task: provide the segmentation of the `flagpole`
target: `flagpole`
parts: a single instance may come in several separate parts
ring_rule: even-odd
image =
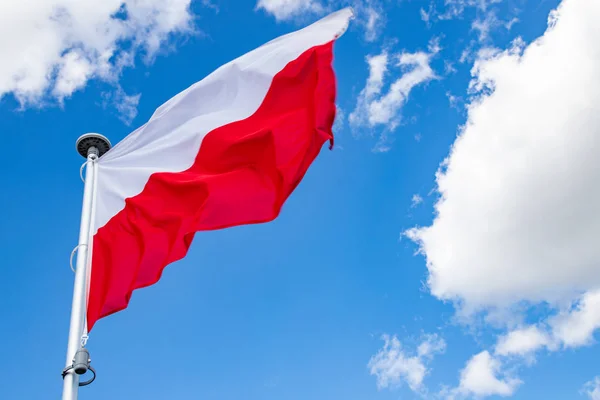
[[[81,136],[77,141],[76,147],[80,155],[86,158],[84,188],[79,237],[73,293],[71,315],[66,358],[66,366],[63,375],[63,400],[77,400],[80,381],[77,368],[73,368],[75,355],[85,344],[81,337],[87,332],[86,323],[88,268],[88,254],[90,254],[93,204],[94,200],[98,158],[104,154],[110,147],[110,142],[102,135],[92,133]]]

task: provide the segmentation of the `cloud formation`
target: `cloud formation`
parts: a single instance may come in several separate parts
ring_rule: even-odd
[[[256,10],[261,10],[273,16],[278,22],[287,21],[293,21],[306,23],[307,16],[313,17],[320,17],[327,13],[349,6],[353,8],[355,16],[354,24],[364,30],[364,39],[368,42],[372,42],[378,40],[386,22],[386,19],[381,0],[258,0],[256,6]]]
[[[596,376],[593,380],[590,381],[585,384],[582,390],[582,393],[586,395],[590,400],[600,400],[600,376]]]
[[[457,397],[473,395],[484,397],[496,394],[506,396],[512,394],[522,382],[515,376],[505,374],[503,378],[497,378],[498,372],[507,366],[518,366],[523,360],[527,364],[532,364],[535,360],[535,354],[542,350],[555,351],[589,345],[594,342],[594,333],[600,326],[600,291],[591,291],[584,294],[581,299],[570,306],[534,325],[522,326],[514,329],[499,337],[492,355],[489,351],[484,351],[473,357],[461,373],[460,386],[444,393],[449,400]],[[600,400],[600,379],[587,383],[582,391],[591,398]]]
[[[189,6],[191,0],[107,0],[103,1],[83,0],[77,1],[61,0],[0,1],[0,34],[5,40],[0,41],[0,98],[12,93],[22,106],[37,105],[47,99],[56,99],[60,102],[85,86],[88,81],[94,78],[112,82],[117,81],[123,67],[131,64],[135,54],[142,53],[147,60],[151,60],[171,34],[190,32],[192,28]]]
[[[319,0],[258,0],[256,8],[271,14],[279,21],[283,21],[291,19],[307,13],[314,13],[319,14],[324,12],[325,8]]]
[[[411,354],[404,350],[400,342],[396,336],[383,335],[382,339],[386,342],[376,355],[375,354],[367,364],[371,374],[377,377],[377,385],[379,389],[399,387],[403,382],[407,384],[412,391],[419,392],[424,391],[423,380],[429,372],[428,365],[436,354],[444,353],[446,346],[445,340],[433,334],[424,336],[416,351]]]
[[[104,106],[111,105],[115,108],[118,113],[118,116],[125,125],[130,125],[138,114],[137,108],[141,97],[141,94],[128,95],[120,85],[112,92],[103,93],[104,101]]]
[[[564,0],[550,15],[546,32],[529,45],[517,38],[507,50],[485,48],[476,53],[467,107],[467,120],[436,176],[438,197],[433,224],[414,228],[406,232],[426,258],[429,290],[439,299],[452,301],[461,317],[471,317],[481,313],[508,329],[499,338],[492,351],[483,351],[472,358],[461,373],[459,385],[449,393],[456,396],[512,395],[521,381],[505,371],[506,367],[533,360],[538,351],[554,351],[594,344],[594,334],[600,326],[600,249],[596,242],[600,232],[600,170],[600,85],[596,71],[600,70],[600,49],[595,38],[600,37],[600,2]],[[538,303],[549,307],[549,313],[528,324],[520,323],[519,313]],[[586,393],[591,397],[597,387],[589,385]]]
[[[507,333],[499,339],[495,349],[495,354],[502,356],[509,356],[513,355],[526,356],[546,346],[550,346],[552,341],[548,334],[536,326],[529,326],[522,328],[516,329]]]
[[[365,86],[359,94],[355,108],[348,118],[350,125],[355,129],[365,127],[372,128],[378,126],[387,131],[382,134],[375,148],[376,151],[389,151],[388,132],[394,131],[401,122],[401,110],[413,89],[417,86],[436,78],[436,74],[430,66],[430,60],[439,50],[438,44],[434,41],[430,44],[428,52],[421,51],[413,53],[404,52],[392,55],[385,51],[378,55],[365,57],[369,68],[369,74]],[[398,68],[402,72],[390,85],[384,92],[384,83],[390,72],[390,66]]]
[[[600,49],[595,38],[600,37],[600,2],[565,0],[551,15],[545,34],[527,47],[518,39],[509,50],[481,52],[472,70],[471,95],[467,121],[436,177],[439,199],[435,207],[436,215],[432,225],[408,230],[407,235],[416,242],[427,260],[428,284],[432,294],[440,299],[451,300],[464,312],[512,307],[516,304],[546,302],[556,306],[574,301],[583,293],[600,288],[600,247],[596,244],[600,231],[600,187],[595,184],[600,178],[600,140],[600,84],[596,71],[600,70]]]
[[[418,194],[414,194],[411,199],[411,207],[413,208],[417,206],[423,202],[423,197]]]
[[[522,382],[517,378],[513,377],[509,374],[502,370],[501,362],[495,358],[487,351],[482,351],[471,358],[461,372],[459,386],[447,393],[445,397],[449,399],[470,398],[474,396],[478,398],[495,395],[504,396],[511,396]]]

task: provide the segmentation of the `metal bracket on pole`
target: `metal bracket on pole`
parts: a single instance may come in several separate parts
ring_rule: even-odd
[[[85,374],[88,370],[92,372],[93,376],[88,380],[83,382],[79,382],[77,386],[86,386],[90,384],[94,381],[96,377],[96,373],[94,369],[90,364],[91,360],[89,352],[86,348],[82,347],[76,352],[73,361],[73,363],[62,371],[63,380],[69,371],[73,370],[77,375],[81,375]]]

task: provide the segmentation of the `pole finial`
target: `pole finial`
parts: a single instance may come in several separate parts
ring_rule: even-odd
[[[100,134],[96,133],[86,133],[78,138],[76,143],[76,147],[78,152],[82,157],[87,158],[89,149],[95,147],[97,151],[97,156],[100,157],[108,151],[111,147],[110,141],[104,136]]]

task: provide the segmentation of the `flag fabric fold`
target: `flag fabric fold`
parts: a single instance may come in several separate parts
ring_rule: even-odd
[[[147,123],[134,131],[98,160],[93,241],[88,293],[87,326],[90,331],[98,319],[126,308],[134,290],[156,283],[167,265],[184,257],[196,232],[270,221],[277,217],[284,202],[299,183],[325,142],[333,143],[332,127],[335,116],[336,83],[332,63],[334,42],[346,30],[352,14],[351,9],[343,9],[326,17],[303,29],[280,37],[232,61],[177,95],[158,108]]]

